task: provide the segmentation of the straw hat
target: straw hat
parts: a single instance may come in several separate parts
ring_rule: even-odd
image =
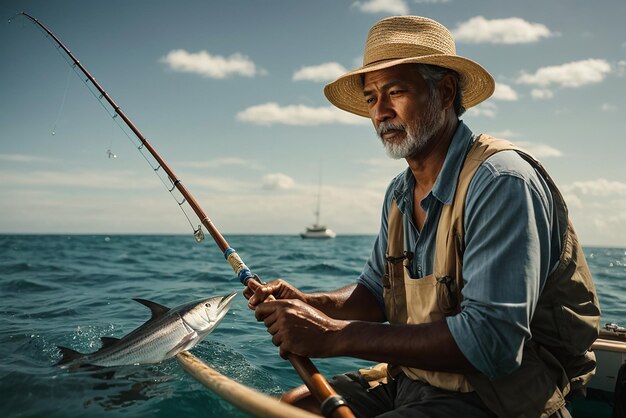
[[[432,19],[416,16],[398,16],[384,19],[375,24],[369,31],[365,47],[363,66],[345,74],[333,82],[325,86],[324,93],[328,100],[339,108],[361,116],[369,117],[368,109],[363,93],[361,74],[403,64],[414,63],[431,64],[455,70],[460,76],[460,87],[463,91],[463,107],[468,108],[474,106],[491,96],[495,88],[495,83],[491,75],[476,62],[457,55],[454,41],[450,32],[442,25]]]

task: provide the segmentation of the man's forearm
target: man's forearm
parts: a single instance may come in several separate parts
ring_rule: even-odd
[[[356,357],[368,360],[424,369],[460,373],[476,372],[476,370],[460,351],[449,330],[446,322],[443,320],[431,323],[416,325],[393,325],[359,321],[346,322],[340,331],[334,333],[332,346],[336,351],[331,355]]]
[[[305,302],[310,305],[323,312],[331,318],[380,322],[384,321],[384,314],[381,310],[375,298],[363,285],[352,284],[332,292],[305,294]]]

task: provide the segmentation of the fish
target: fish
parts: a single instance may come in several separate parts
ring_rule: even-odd
[[[171,309],[158,303],[143,299],[132,299],[150,308],[152,316],[148,321],[121,338],[108,337],[101,337],[101,348],[93,353],[81,353],[70,348],[57,346],[62,357],[55,365],[65,368],[73,369],[92,366],[99,367],[111,367],[129,365],[158,363],[194,347],[216,328],[226,314],[236,294],[234,292],[227,295],[206,298],[181,305]]]

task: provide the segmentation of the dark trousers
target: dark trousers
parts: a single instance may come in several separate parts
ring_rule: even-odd
[[[382,418],[402,417],[421,418],[446,418],[453,417],[476,418],[494,418],[494,414],[486,408],[475,392],[466,393],[454,392],[437,388],[420,381],[413,381],[401,373],[386,384],[381,384],[371,389],[369,384],[363,380],[357,371],[333,377],[329,382],[338,393],[344,397],[356,417],[361,418],[377,417]]]
[[[615,398],[613,414],[613,418],[626,418],[626,362],[620,367],[616,381],[614,396]]]

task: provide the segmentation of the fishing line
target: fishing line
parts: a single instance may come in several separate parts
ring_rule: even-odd
[[[179,207],[193,231],[196,241],[200,242],[205,239],[200,226],[196,229],[183,205],[187,202],[183,196],[178,197],[175,193],[176,190],[174,182],[169,176],[160,169],[161,167],[158,162],[146,154],[144,146],[136,137],[128,132],[126,126],[121,124],[118,113],[103,101],[103,95],[94,90],[88,79],[80,78],[92,94],[134,147],[135,147],[168,191]],[[111,154],[110,147],[107,154],[110,159]],[[71,63],[72,67],[76,67],[75,63]]]
[[[110,160],[112,158],[115,159],[117,158],[117,156],[112,150],[115,137],[114,123],[112,122],[111,121],[110,127],[110,131],[109,138],[110,136],[109,146],[107,149],[107,155]]]
[[[57,133],[56,132],[57,125],[59,121],[64,108],[65,103],[69,86],[70,75],[71,73],[70,68],[68,68],[67,72],[65,88],[59,110],[52,129],[51,133],[53,136]]]
[[[34,22],[35,26],[52,44],[54,48],[66,63],[70,67],[117,125],[131,143],[138,151],[162,183],[177,204],[192,229],[195,240],[199,243],[205,238],[200,224],[196,229],[184,205],[189,202],[177,191],[176,185],[181,180],[174,180],[166,173],[161,169],[161,165],[153,158],[151,158],[146,154],[143,142],[134,134],[130,134],[126,125],[120,124],[118,111],[105,101],[104,97],[82,72],[76,63],[65,53],[60,45],[42,28]],[[63,110],[69,85],[70,71],[68,70],[66,85],[60,109],[52,131],[52,135],[56,134],[56,129],[58,121]],[[117,156],[108,148],[107,153],[108,158],[116,158]],[[22,13],[18,13],[7,21],[10,23],[16,16],[25,15]]]

